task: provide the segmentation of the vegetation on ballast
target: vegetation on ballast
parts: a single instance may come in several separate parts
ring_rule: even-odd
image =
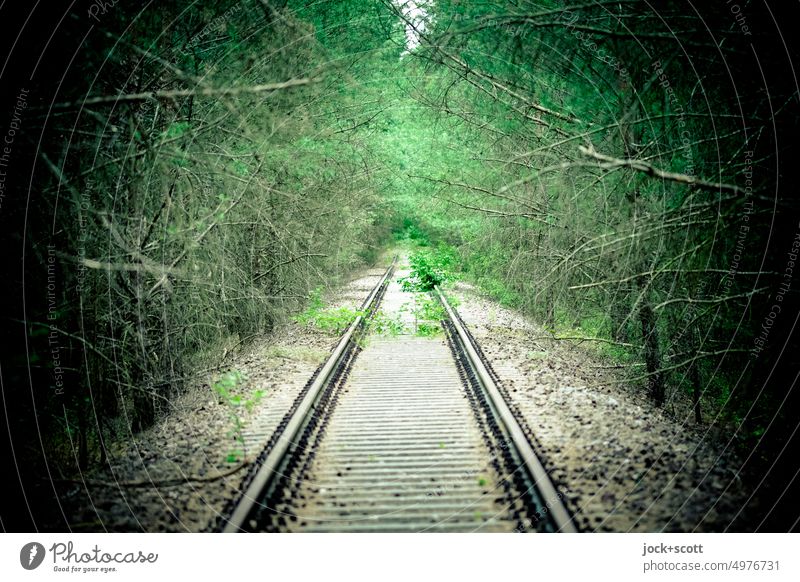
[[[429,292],[446,283],[454,281],[455,277],[452,269],[454,265],[455,255],[453,249],[443,245],[432,249],[421,249],[411,253],[409,259],[411,268],[409,276],[399,279],[404,291]]]
[[[311,295],[310,303],[306,310],[293,318],[297,322],[303,325],[309,325],[326,332],[335,335],[340,335],[355,321],[357,317],[366,315],[365,311],[355,310],[345,307],[331,308],[333,307],[325,307],[321,297],[321,289],[317,287]]]
[[[232,463],[239,461],[244,458],[246,454],[243,433],[245,422],[242,416],[242,411],[251,412],[257,406],[265,394],[263,390],[257,389],[246,395],[247,386],[249,379],[245,373],[237,370],[232,370],[223,374],[214,383],[212,387],[220,399],[229,408],[229,418],[231,425],[228,435],[235,445],[227,452],[226,461]]]

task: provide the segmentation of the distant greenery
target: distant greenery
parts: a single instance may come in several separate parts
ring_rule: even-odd
[[[405,217],[402,221],[402,223],[399,228],[395,229],[393,233],[396,240],[399,241],[410,241],[422,247],[429,246],[430,244],[429,234],[419,226],[415,221],[408,217]]]

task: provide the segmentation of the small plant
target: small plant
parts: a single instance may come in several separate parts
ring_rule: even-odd
[[[438,300],[428,295],[419,295],[417,301],[415,312],[416,317],[421,320],[434,321],[439,321],[447,317],[446,312],[443,306]]]
[[[423,337],[434,337],[442,333],[442,329],[439,322],[447,317],[445,309],[439,301],[428,294],[420,293],[416,295],[416,304],[414,310],[414,315],[417,321],[416,328],[416,335]]]
[[[344,332],[353,322],[358,316],[366,314],[362,311],[354,310],[344,307],[339,308],[322,310],[314,313],[309,317],[298,319],[299,322],[307,325],[310,324],[319,329],[325,332],[338,335]]]
[[[444,293],[448,303],[453,309],[457,309],[461,304],[461,300],[456,296],[450,293]]]
[[[229,417],[232,426],[227,435],[237,444],[227,454],[226,461],[230,463],[236,462],[245,457],[244,441],[242,432],[245,424],[241,414],[243,408],[247,413],[251,412],[264,396],[264,391],[256,390],[246,399],[242,394],[243,388],[249,378],[243,373],[235,370],[224,373],[212,386],[219,397],[229,408]]]
[[[435,323],[419,322],[417,328],[416,335],[423,337],[433,337],[437,336],[442,333],[442,329],[439,323]]]
[[[398,317],[391,318],[382,312],[377,312],[372,318],[369,323],[369,327],[371,331],[377,334],[382,335],[396,336],[405,333],[405,327]]]
[[[441,247],[434,251],[423,250],[412,253],[409,258],[411,266],[411,276],[399,279],[403,290],[424,292],[431,291],[436,287],[455,279],[450,269],[456,261],[453,251],[445,247]]]

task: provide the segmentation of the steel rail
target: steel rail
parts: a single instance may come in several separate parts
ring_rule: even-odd
[[[574,534],[577,530],[573,519],[561,501],[561,497],[558,493],[547,472],[524,433],[519,423],[500,392],[496,384],[473,345],[464,326],[440,289],[436,286],[435,291],[457,333],[462,348],[465,352],[476,376],[494,408],[497,415],[507,432],[532,482],[537,489],[547,508],[548,513],[558,532]]]
[[[300,431],[315,402],[334,371],[341,365],[342,357],[355,334],[365,321],[365,315],[359,314],[343,335],[280,435],[275,445],[266,457],[235,508],[222,531],[226,533],[242,532],[247,530],[245,522],[258,504],[263,492],[274,475],[278,467]],[[374,311],[373,302],[392,275],[397,261],[397,256],[362,305],[362,311]]]

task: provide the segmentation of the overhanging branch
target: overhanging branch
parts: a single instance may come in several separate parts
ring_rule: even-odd
[[[168,90],[106,96],[89,97],[85,99],[54,104],[52,108],[58,110],[73,109],[78,109],[89,106],[111,104],[139,102],[153,100],[162,101],[194,96],[232,96],[262,93],[283,90],[315,83],[318,79],[305,77],[292,79],[283,82],[277,83],[232,87],[203,87],[191,89]]]
[[[579,151],[584,155],[604,163],[597,165],[603,169],[612,169],[626,167],[645,174],[674,182],[685,184],[691,187],[717,191],[723,190],[738,194],[744,194],[744,189],[731,184],[710,182],[690,175],[670,172],[659,169],[648,163],[639,160],[615,158],[598,152],[591,146],[579,146]]]

